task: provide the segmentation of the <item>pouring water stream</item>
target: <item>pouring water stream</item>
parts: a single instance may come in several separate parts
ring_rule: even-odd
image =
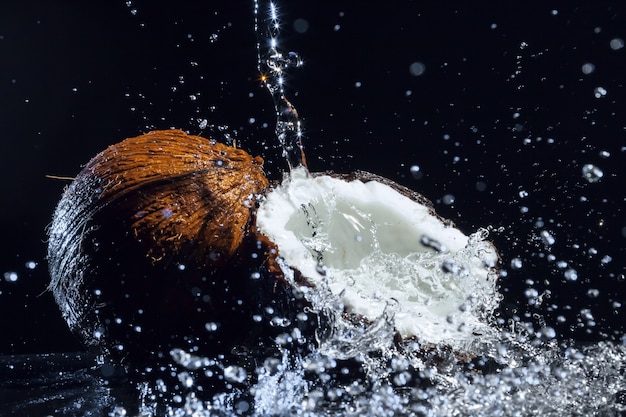
[[[285,82],[288,69],[299,67],[304,63],[298,53],[292,52],[284,53],[278,49],[278,38],[280,34],[280,22],[276,4],[271,1],[267,2],[254,0],[255,32],[257,36],[257,65],[261,80],[273,99],[276,118],[275,134],[282,148],[282,155],[286,160],[290,170],[299,166],[307,167],[302,140],[302,124],[296,109],[286,96],[285,89]]]

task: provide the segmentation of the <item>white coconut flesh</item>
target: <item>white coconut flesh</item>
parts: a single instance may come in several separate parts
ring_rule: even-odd
[[[290,268],[296,269],[315,287],[328,288],[340,301],[345,311],[374,321],[384,314],[390,315],[393,325],[403,338],[415,337],[422,342],[437,344],[443,343],[459,348],[468,348],[479,335],[491,332],[484,318],[491,313],[498,301],[493,268],[497,260],[497,255],[492,245],[479,234],[467,236],[432,213],[432,209],[405,196],[389,186],[377,181],[347,181],[326,175],[309,177],[303,167],[292,171],[278,187],[269,193],[258,209],[256,223],[259,230],[278,246],[279,255]]]

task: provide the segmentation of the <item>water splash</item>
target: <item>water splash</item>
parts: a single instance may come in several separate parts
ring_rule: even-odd
[[[258,0],[254,0],[255,32],[257,36],[257,54],[258,70],[260,74],[260,79],[270,93],[273,100],[277,120],[275,128],[275,132],[282,149],[282,155],[286,160],[290,170],[301,165],[306,167],[306,161],[302,141],[302,125],[297,110],[287,98],[285,92],[286,71],[290,68],[298,68],[304,63],[298,53],[292,51],[285,54],[277,48],[281,25],[276,5],[273,1],[266,2]]]
[[[354,356],[324,348],[296,358],[285,349],[280,357],[259,358],[255,374],[256,381],[231,387],[209,399],[202,399],[202,387],[193,383],[195,375],[207,371],[209,366],[178,369],[178,380],[191,382],[184,394],[158,383],[153,386],[143,385],[141,389],[141,409],[145,416],[164,415],[157,411],[166,402],[166,415],[185,416],[346,416],[418,416],[423,417],[468,416],[622,416],[626,411],[626,382],[623,377],[626,358],[626,345],[606,343],[586,346],[559,345],[555,340],[545,341],[531,338],[521,329],[503,331],[490,354],[462,361],[452,352],[440,348],[425,354],[415,347],[380,346],[374,351],[366,339],[352,338]],[[337,332],[325,341],[337,346],[348,334]],[[115,417],[127,416],[125,408],[118,408]]]

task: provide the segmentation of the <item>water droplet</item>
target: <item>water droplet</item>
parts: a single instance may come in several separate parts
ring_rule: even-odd
[[[584,65],[583,63],[582,70],[583,74],[587,75],[593,73],[595,69],[595,65],[591,63],[585,63]]]
[[[292,323],[289,319],[281,317],[273,317],[270,321],[270,325],[274,327],[286,327],[290,325]]]
[[[420,76],[424,74],[426,68],[424,64],[421,62],[414,62],[410,65],[409,70],[411,75],[416,76]]]
[[[166,208],[162,210],[162,214],[165,219],[168,219],[172,217],[173,213],[172,209]]]
[[[125,417],[128,415],[127,411],[124,407],[120,406],[115,406],[109,414],[112,417]]]
[[[596,298],[600,295],[600,291],[597,289],[595,289],[591,288],[593,289],[588,289],[587,294],[588,297],[592,298]]]
[[[599,181],[604,175],[602,170],[598,167],[592,164],[585,164],[582,168],[582,174],[585,179],[590,183],[595,183]]]
[[[186,388],[191,388],[194,384],[194,380],[192,376],[187,372],[180,372],[177,376],[182,385]]]
[[[99,339],[103,336],[104,332],[104,328],[100,327],[99,327],[94,330],[93,335],[95,339]]]
[[[544,244],[548,246],[550,246],[554,244],[555,243],[555,239],[548,231],[544,230],[540,232],[541,239]]]
[[[8,282],[16,282],[18,279],[18,275],[17,273],[12,271],[9,271],[4,273],[4,279]]]
[[[457,265],[457,264],[450,260],[444,260],[441,264],[441,270],[446,273],[451,273],[457,276],[461,276],[465,271],[465,269],[461,266]]]
[[[237,409],[237,414],[240,415],[245,414],[250,408],[250,403],[246,401],[243,400],[238,402],[235,405],[236,411]]]
[[[524,292],[525,297],[529,299],[535,298],[539,297],[537,296],[539,295],[537,290],[533,288],[528,288],[530,289],[526,289]]]
[[[578,279],[578,275],[576,270],[570,268],[564,272],[564,276],[566,280],[571,281],[575,281]]]
[[[556,332],[554,328],[547,326],[542,328],[541,329],[539,333],[540,337],[547,340],[554,339],[556,336]]]
[[[327,272],[327,267],[320,262],[321,263],[317,263],[316,268],[316,272],[323,276],[325,276]]]
[[[300,18],[295,20],[293,24],[294,30],[298,33],[304,33],[308,31],[310,25],[308,21],[309,20],[307,20],[303,18]]]
[[[616,50],[621,49],[624,47],[625,43],[623,39],[619,38],[615,38],[610,41],[610,45],[611,49]]]
[[[399,386],[405,386],[411,379],[411,375],[408,371],[404,371],[399,373],[393,377],[393,381],[394,385]]]
[[[447,194],[443,196],[442,200],[443,204],[447,205],[451,205],[454,204],[455,200],[455,196],[451,194]]]
[[[32,270],[36,268],[38,264],[37,262],[33,261],[28,261],[25,263],[25,267],[28,269]]]
[[[590,309],[585,309],[587,308],[583,309],[579,313],[582,319],[593,321],[594,319],[594,318],[593,314]],[[589,324],[588,322],[587,324]]]
[[[437,240],[430,237],[426,235],[422,235],[420,238],[420,242],[423,246],[428,247],[432,249],[436,252],[441,252],[445,251],[445,247]]]
[[[414,179],[418,180],[422,178],[423,177],[423,173],[421,172],[421,168],[417,165],[412,165],[409,170]]]
[[[511,261],[510,266],[511,264],[511,268],[517,270],[522,268],[523,264],[522,260],[519,258],[513,258]]]
[[[607,90],[604,88],[600,86],[594,89],[594,97],[597,98],[602,98],[606,96],[607,94]]]
[[[605,265],[611,262],[612,261],[612,257],[609,255],[605,255],[601,260],[601,264]]]

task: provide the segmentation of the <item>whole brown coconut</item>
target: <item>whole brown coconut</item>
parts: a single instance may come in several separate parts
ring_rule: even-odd
[[[272,264],[277,252],[268,240],[251,232],[254,212],[259,197],[268,186],[260,157],[252,157],[244,151],[176,130],[153,131],[112,145],[89,162],[65,191],[57,207],[49,231],[48,259],[51,278],[50,288],[69,326],[88,345],[99,346],[113,355],[131,361],[166,355],[172,347],[192,348],[206,354],[225,353],[237,346],[262,346],[281,330],[271,325],[273,316],[295,314],[301,301]]]

